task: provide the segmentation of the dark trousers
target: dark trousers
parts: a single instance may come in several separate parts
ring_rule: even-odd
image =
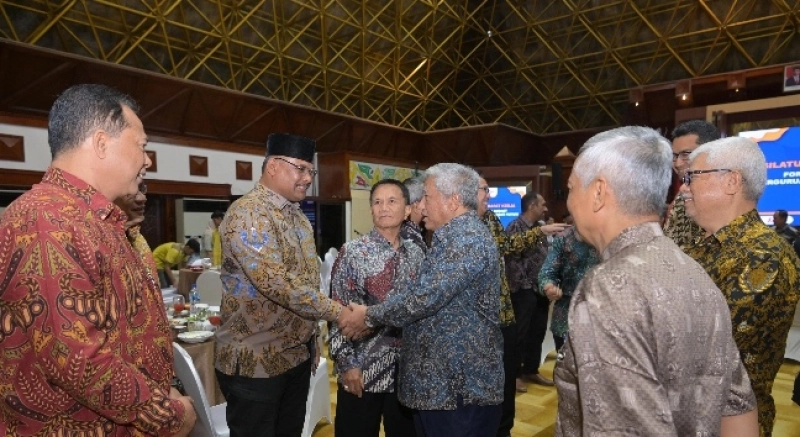
[[[518,335],[517,344],[521,362],[517,376],[538,374],[541,361],[542,346],[546,333],[549,308],[550,301],[545,297],[539,295],[532,289],[520,289],[516,292],[511,294],[512,303],[518,328]]]
[[[510,436],[510,432],[514,425],[515,411],[516,383],[515,382],[516,372],[519,365],[519,360],[517,348],[517,327],[515,323],[511,325],[501,328],[504,344],[503,362],[504,368],[504,395],[500,423],[497,432],[497,437],[503,437]]]
[[[501,405],[484,406],[472,405],[464,405],[460,395],[457,401],[457,408],[453,410],[418,410],[414,416],[414,421],[417,437],[485,437],[495,435],[497,430],[501,414]]]
[[[560,351],[563,346],[565,342],[565,337],[561,337],[557,336],[554,335],[553,337],[556,351],[557,353],[560,352]]]
[[[399,403],[396,391],[392,393],[372,393],[362,392],[361,398],[345,391],[340,383],[338,387],[334,434],[338,437],[379,437],[381,418],[383,418],[385,437],[415,437],[415,430],[412,411]]]
[[[799,373],[795,380],[794,384],[792,400],[797,404],[800,405],[800,375]]]
[[[226,418],[231,437],[297,437],[301,435],[304,424],[311,372],[311,361],[310,359],[278,376],[267,378],[251,378],[238,375],[227,375],[217,370],[216,373],[221,391],[227,401]]]
[[[157,271],[158,273],[158,277],[160,285],[160,288],[165,288],[169,287],[173,285],[169,278],[163,269],[161,269]]]

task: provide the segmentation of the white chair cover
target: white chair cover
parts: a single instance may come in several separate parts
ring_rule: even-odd
[[[311,376],[310,387],[307,400],[305,422],[302,437],[310,437],[319,421],[324,418],[330,423],[332,419],[331,403],[330,398],[330,388],[328,370],[328,361],[321,356],[319,365],[315,374]]]
[[[217,306],[221,305],[222,289],[223,288],[219,271],[207,270],[200,274],[197,279],[196,283],[201,302],[209,304],[211,306]]]
[[[226,403],[220,404],[211,408],[200,378],[188,352],[176,343],[173,343],[175,372],[176,376],[180,379],[187,394],[194,402],[194,406],[198,416],[198,420],[189,435],[191,437],[228,437],[230,433],[226,421]]]

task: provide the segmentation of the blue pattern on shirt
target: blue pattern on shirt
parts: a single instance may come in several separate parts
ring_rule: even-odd
[[[400,402],[411,408],[426,410],[456,410],[458,395],[462,396],[465,405],[498,405],[503,399],[502,337],[499,325],[500,275],[497,247],[489,231],[474,212],[468,212],[453,219],[435,232],[428,256],[420,271],[419,280],[406,292],[391,296],[382,304],[370,307],[366,312],[369,322],[404,327],[400,361],[399,396]]]
[[[561,235],[555,238],[538,275],[539,293],[544,296],[544,286],[549,282],[561,287],[562,297],[554,303],[551,322],[551,330],[554,336],[565,337],[568,331],[568,315],[571,299],[574,291],[585,274],[602,260],[600,256],[592,246],[578,239],[574,228],[570,228]]]

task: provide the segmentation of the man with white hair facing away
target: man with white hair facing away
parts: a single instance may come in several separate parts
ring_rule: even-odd
[[[703,269],[662,233],[659,220],[671,179],[671,152],[669,143],[654,130],[642,127],[624,127],[597,134],[583,145],[568,181],[569,196],[567,206],[574,216],[577,233],[602,254],[602,262],[586,274],[576,289],[569,312],[569,336],[559,355],[554,374],[560,398],[555,436],[607,435],[682,436],[756,436],[757,430],[754,395],[731,334],[727,303]]]
[[[775,406],[771,394],[774,379],[783,361],[788,333],[791,327],[798,298],[800,263],[796,255],[780,236],[764,224],[755,208],[766,184],[767,175],[765,158],[758,145],[749,139],[738,137],[731,137],[707,143],[697,148],[690,156],[690,165],[684,176],[680,194],[684,198],[687,214],[704,229],[707,235],[703,240],[685,249],[689,255],[700,263],[723,293],[730,309],[734,338],[758,401],[758,414],[761,436],[771,435],[775,417]]]

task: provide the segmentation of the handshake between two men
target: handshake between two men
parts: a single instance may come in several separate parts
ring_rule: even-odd
[[[372,330],[366,323],[366,314],[367,306],[351,303],[347,306],[343,306],[337,321],[338,326],[344,336],[351,340],[357,340],[368,335]]]

